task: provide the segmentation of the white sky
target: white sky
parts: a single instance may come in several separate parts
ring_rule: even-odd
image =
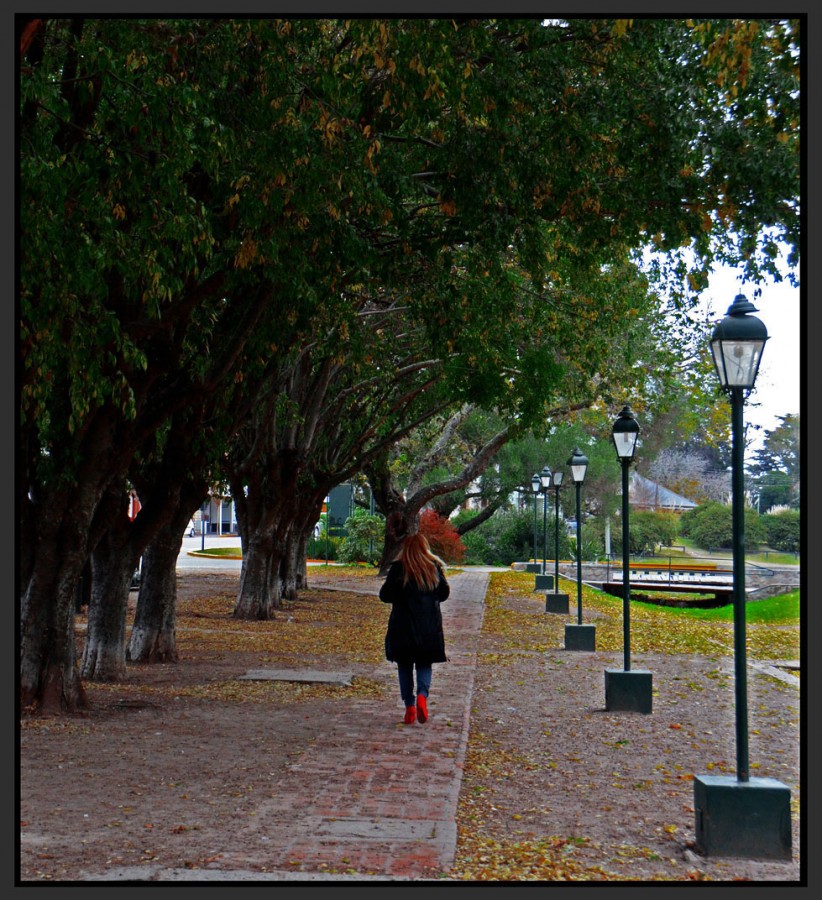
[[[755,314],[766,326],[769,337],[765,347],[755,387],[745,405],[745,422],[758,425],[768,431],[780,425],[777,416],[800,413],[801,376],[800,371],[801,320],[800,313],[800,289],[791,287],[786,280],[778,284],[763,283],[761,296],[755,297],[753,285],[744,283],[736,270],[722,269],[711,276],[708,289],[700,296],[711,312],[711,320],[718,321],[724,317],[737,294],[743,293],[758,310]],[[754,439],[754,445],[758,445],[760,440]]]

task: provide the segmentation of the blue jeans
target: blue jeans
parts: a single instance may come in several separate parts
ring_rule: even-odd
[[[432,666],[409,663],[398,663],[398,674],[401,696],[405,706],[411,706],[415,704],[414,680],[414,670],[416,667],[416,674],[417,694],[428,698],[432,676]]]

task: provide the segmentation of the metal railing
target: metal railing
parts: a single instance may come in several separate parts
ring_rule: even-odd
[[[707,578],[712,575],[723,576],[733,575],[733,561],[730,557],[726,560],[713,557],[690,557],[686,558],[653,554],[638,554],[630,557],[631,572],[644,567],[655,570],[659,573],[660,580],[667,578],[668,583],[685,580],[686,576],[702,575]],[[775,570],[760,564],[746,562],[746,572],[763,576],[775,575]],[[612,569],[622,573],[622,565],[608,558],[606,564],[606,580],[610,582]]]

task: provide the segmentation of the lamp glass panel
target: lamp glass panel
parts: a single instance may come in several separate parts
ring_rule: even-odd
[[[581,465],[571,465],[572,480],[576,483],[583,483],[587,469],[587,464],[583,464]]]
[[[756,378],[759,364],[764,347],[764,340],[719,340],[711,342],[711,349],[715,365],[722,387],[752,388]]]
[[[613,438],[618,457],[623,458],[633,458],[635,447],[638,436],[638,432],[632,431],[625,431],[623,432],[613,432]]]

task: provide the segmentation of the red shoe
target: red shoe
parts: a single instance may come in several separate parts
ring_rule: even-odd
[[[421,695],[417,697],[417,706],[416,708],[417,718],[420,723],[424,723],[428,720],[427,698]]]
[[[415,706],[411,705],[406,707],[405,715],[404,720],[404,724],[412,724],[416,721],[416,717],[417,711]]]

